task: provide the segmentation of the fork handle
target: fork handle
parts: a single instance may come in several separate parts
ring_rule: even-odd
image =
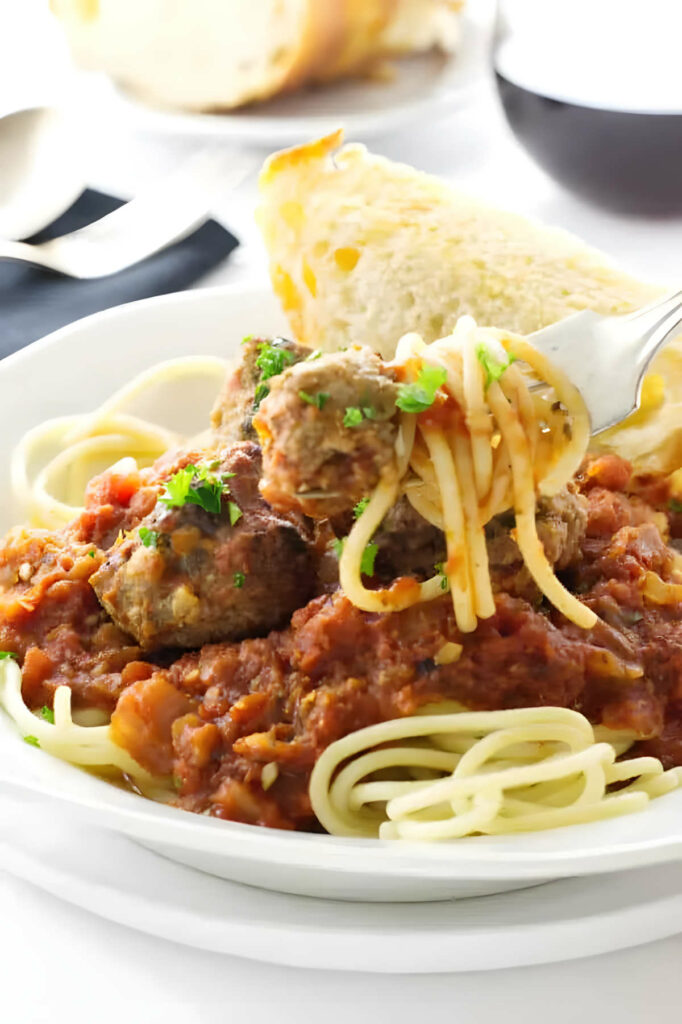
[[[635,355],[636,364],[643,374],[659,350],[670,338],[682,324],[682,288],[668,294],[631,314],[621,318],[634,328],[634,335],[637,339]]]
[[[50,254],[37,246],[24,242],[1,239],[0,244],[0,261],[13,261],[31,265],[42,269],[46,269],[58,274],[63,273],[57,264],[51,258]]]

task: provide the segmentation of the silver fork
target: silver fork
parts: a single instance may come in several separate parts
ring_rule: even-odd
[[[39,244],[0,240],[0,260],[21,261],[78,279],[91,279],[113,274],[138,262],[186,236],[209,216],[212,204],[218,195],[238,186],[256,165],[256,158],[243,153],[217,153],[213,151],[203,151],[184,161],[178,169],[112,213],[79,230]]]
[[[673,336],[682,323],[682,289],[664,296],[633,313],[617,316],[603,316],[590,311],[580,312],[530,335],[528,340],[560,369],[564,371],[581,393],[590,414],[593,434],[602,431],[626,418],[639,404],[643,377],[652,360],[664,343]]]

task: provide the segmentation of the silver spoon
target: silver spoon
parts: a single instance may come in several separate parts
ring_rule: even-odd
[[[0,118],[0,239],[19,239],[28,237],[45,227],[67,210],[84,190],[85,184],[79,169],[78,146],[67,121],[56,108],[33,108],[15,112]]]
[[[580,312],[529,336],[528,341],[566,374],[581,393],[590,414],[592,432],[597,433],[625,419],[639,404],[643,378],[652,360],[664,343],[677,333],[682,323],[682,290],[677,290],[634,312],[619,316],[603,316],[590,311]]]

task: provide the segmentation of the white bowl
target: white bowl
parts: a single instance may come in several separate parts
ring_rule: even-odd
[[[628,817],[534,834],[475,838],[434,845],[358,840],[273,830],[220,821],[145,801],[23,743],[10,721],[3,714],[0,718],[0,778],[11,785],[30,788],[50,799],[51,813],[58,813],[60,801],[73,806],[89,821],[128,836],[174,860],[224,878],[289,893],[344,899],[407,902],[487,894],[532,885],[554,878],[606,872],[676,860],[682,856],[682,790],[654,800],[645,811]],[[266,287],[228,287],[171,295],[126,305],[92,316],[59,331],[0,363],[0,469],[7,481],[10,452],[25,430],[52,416],[91,409],[139,371],[159,361],[187,354],[231,355],[245,334],[286,334],[287,327],[275,300]],[[17,520],[18,512],[6,503],[0,515],[3,530]],[[192,410],[197,428],[205,424],[210,395],[204,408]]]

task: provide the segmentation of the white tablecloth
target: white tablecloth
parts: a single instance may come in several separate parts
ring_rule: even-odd
[[[188,949],[139,934],[89,915],[6,875],[0,874],[0,1020],[5,1024],[118,1024],[122,1021],[175,1024],[236,1021],[242,1011],[250,1023],[320,1018],[328,1024],[347,1020],[411,1022],[427,1012],[432,1019],[488,1024],[501,1018],[508,1024],[576,1024],[618,1019],[619,1024],[637,1024],[657,1017],[671,1021],[679,1018],[679,982],[682,936],[630,951],[563,964],[488,973],[428,977],[351,975],[271,967]],[[573,230],[646,277],[679,281],[682,264],[682,221],[619,217],[590,207],[563,192],[530,162],[509,136],[490,89],[483,88],[474,104],[435,126],[425,124],[403,136],[381,140],[376,146],[387,155],[443,175],[496,201]],[[27,102],[50,102],[60,62],[46,35],[42,0],[0,0],[0,106],[6,110]],[[99,122],[83,133],[89,181],[92,185],[126,196],[176,162],[188,150],[185,140],[162,143],[133,134],[124,127]],[[263,275],[265,262],[251,221],[255,190],[251,184],[220,204],[215,212],[238,232],[244,243],[236,256],[201,283],[205,285]]]

